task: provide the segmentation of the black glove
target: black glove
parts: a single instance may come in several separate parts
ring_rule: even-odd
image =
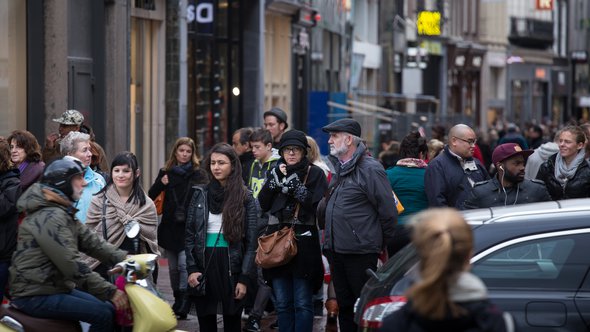
[[[268,184],[268,186],[272,191],[277,192],[281,192],[283,187],[281,179],[285,177],[284,176],[276,167],[272,169],[271,170],[267,178]],[[283,177],[279,178],[279,174],[283,175],[281,176]]]

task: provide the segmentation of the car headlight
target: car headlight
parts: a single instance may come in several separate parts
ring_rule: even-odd
[[[366,304],[361,317],[360,326],[362,328],[373,328],[373,329],[381,327],[383,319],[390,314],[400,309],[407,302],[407,298],[404,296],[386,296],[384,297],[376,298]]]

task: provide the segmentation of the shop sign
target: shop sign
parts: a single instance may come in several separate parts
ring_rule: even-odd
[[[590,107],[590,96],[581,96],[583,97],[579,97],[579,107]]]
[[[586,63],[588,59],[588,56],[587,51],[583,50],[579,50],[577,51],[572,51],[570,56],[571,56],[572,61],[578,63]]]
[[[436,36],[441,35],[441,13],[432,11],[423,11],[418,14],[416,25],[417,27],[417,31],[419,35]]]
[[[539,10],[553,10],[554,0],[536,0],[536,9]]]
[[[197,4],[191,4],[187,5],[187,23],[196,22],[200,24],[208,24],[213,23],[214,19],[214,8],[213,3],[202,2]]]

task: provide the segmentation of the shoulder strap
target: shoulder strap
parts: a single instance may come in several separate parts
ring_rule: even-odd
[[[301,205],[299,201],[296,206],[296,208],[294,214],[293,222],[295,222],[297,220],[299,211]],[[305,185],[307,181],[309,174],[311,166],[308,166],[308,168],[306,174],[304,178],[303,185]]]

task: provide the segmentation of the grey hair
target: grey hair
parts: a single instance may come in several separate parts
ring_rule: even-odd
[[[90,135],[76,131],[71,131],[61,140],[60,145],[60,151],[63,156],[69,155],[75,153],[77,150],[77,146],[79,142],[90,142]]]
[[[349,134],[352,139],[352,143],[353,143],[352,145],[356,147],[357,146],[363,141],[362,138],[359,137],[351,134]]]

